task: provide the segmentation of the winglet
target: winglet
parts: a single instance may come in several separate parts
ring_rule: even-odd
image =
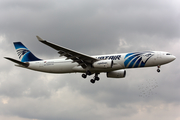
[[[44,40],[38,36],[36,36],[39,41],[41,42],[46,41]]]

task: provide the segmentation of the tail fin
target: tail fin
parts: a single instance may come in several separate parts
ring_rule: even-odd
[[[15,48],[20,60],[22,61],[20,62],[22,62],[37,61],[42,60],[38,58],[31,53],[21,42],[14,42],[14,44]]]

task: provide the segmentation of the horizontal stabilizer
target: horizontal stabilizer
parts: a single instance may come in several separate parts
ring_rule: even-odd
[[[24,67],[28,67],[29,65],[29,63],[24,63],[20,61],[16,60],[12,58],[4,57],[4,58],[9,60],[13,62],[18,64],[19,65],[23,66]]]

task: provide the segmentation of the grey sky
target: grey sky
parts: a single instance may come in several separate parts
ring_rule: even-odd
[[[30,0],[0,0],[0,52],[1,56],[0,61],[0,119],[7,120],[13,119],[16,120],[71,120],[110,120],[120,120],[118,119],[129,120],[135,119],[144,120],[160,119],[167,120],[180,120],[180,85],[179,76],[180,66],[179,62],[180,30],[180,2],[176,0],[153,0],[149,1],[139,0],[135,0],[131,1],[127,0],[85,0],[87,1],[79,0],[74,1],[72,0],[61,1],[57,0],[38,0],[34,1]],[[4,55],[18,59],[13,44],[14,41],[21,41],[37,56],[44,59],[57,58],[59,57],[56,51],[44,45],[37,41],[36,35],[60,45],[89,55],[140,51],[151,50],[158,50],[167,51],[175,55],[178,58],[173,62],[161,67],[161,74],[156,72],[157,67],[137,69],[128,69],[126,78],[120,79],[114,79],[106,78],[105,74],[100,74],[101,80],[93,85],[89,82],[90,76],[85,80],[81,78],[81,74],[49,74],[37,72],[15,67],[13,63],[4,59]],[[154,84],[153,80],[156,80],[158,87],[152,90],[151,94],[148,98],[148,92],[146,91],[144,97],[140,96],[142,92],[140,88],[147,84]]]

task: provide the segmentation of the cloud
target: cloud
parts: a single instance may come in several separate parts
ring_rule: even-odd
[[[125,120],[134,119],[162,119],[166,120],[175,119],[179,119],[180,98],[179,92],[179,64],[180,26],[179,22],[180,18],[179,6],[179,2],[175,0],[169,1],[156,0],[150,1],[134,0],[136,1],[126,1],[122,0],[114,1],[103,0],[97,1],[93,0],[89,1],[80,0],[76,1],[69,0],[65,1],[56,1],[58,0],[49,1],[39,0],[35,2],[30,0],[25,1],[21,0],[0,1],[0,12],[1,16],[0,23],[0,55],[1,53],[0,64],[0,118],[5,120],[14,119],[28,120],[33,119],[54,120],[59,119],[68,120],[93,119],[104,120],[108,119],[117,120],[121,119]],[[86,80],[82,79],[80,74],[50,74],[37,72],[15,67],[13,63],[2,58],[6,56],[18,59],[12,43],[15,41],[20,41],[37,56],[44,59],[60,58],[56,51],[38,42],[35,36],[36,35],[60,45],[90,55],[139,51],[150,50],[158,50],[167,51],[175,55],[177,59],[168,65],[161,66],[161,74],[156,72],[157,67],[137,69],[127,69],[127,74],[126,78],[120,79],[108,79],[104,73],[100,74],[101,80],[93,85],[88,81],[93,77],[91,76]],[[153,91],[154,94],[149,97],[138,97],[141,93],[138,86],[143,87],[149,80],[156,80],[158,84],[158,88]]]

